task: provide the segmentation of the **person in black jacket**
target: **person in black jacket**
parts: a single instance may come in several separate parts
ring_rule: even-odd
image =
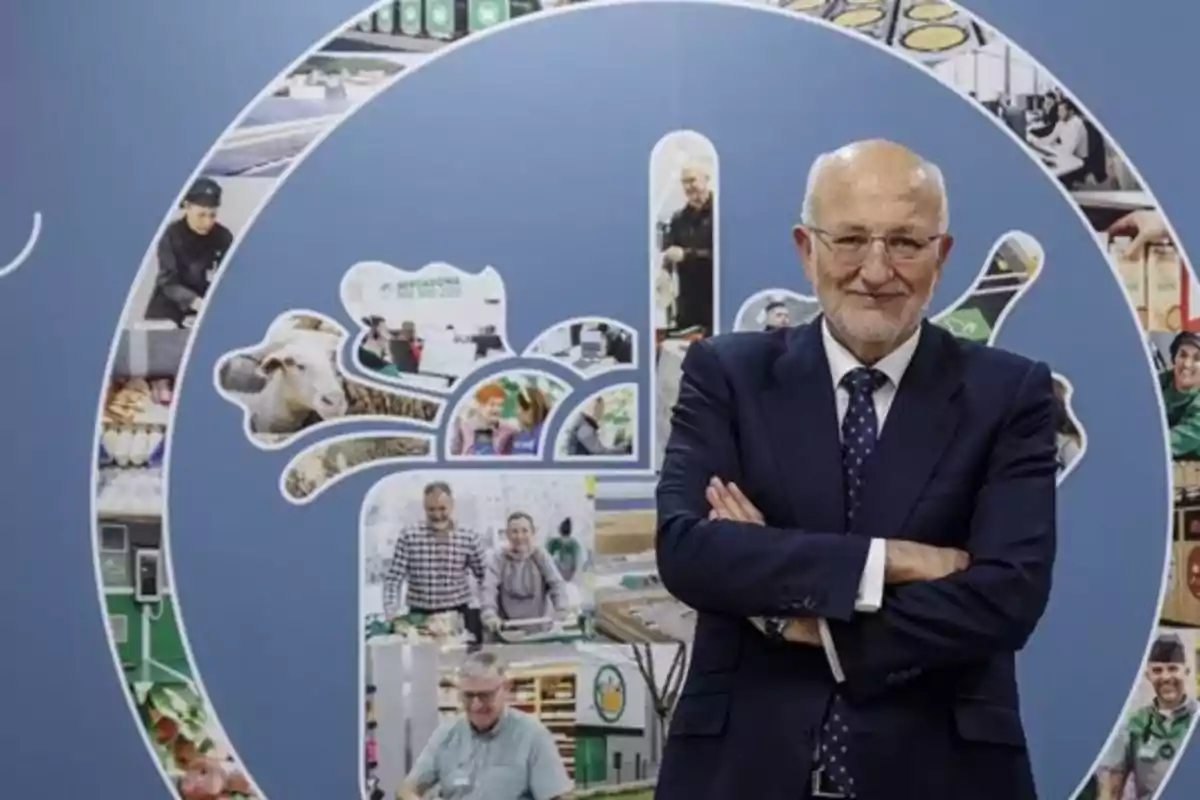
[[[711,182],[711,169],[698,161],[684,167],[679,175],[686,204],[671,217],[663,242],[662,261],[667,268],[678,276],[679,293],[676,302],[676,314],[673,327],[677,330],[699,328],[705,336],[713,332],[714,279],[713,226],[714,197]]]
[[[222,188],[211,178],[198,178],[189,190],[182,203],[183,215],[166,228],[157,246],[158,271],[154,290],[145,318],[170,320],[181,326],[198,312],[215,272],[232,244],[234,235],[217,220],[222,194]]]

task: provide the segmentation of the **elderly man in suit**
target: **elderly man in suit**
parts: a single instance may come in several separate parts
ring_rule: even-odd
[[[657,564],[666,589],[699,612],[690,670],[674,714],[656,796],[660,800],[851,798],[855,800],[1036,800],[1019,707],[1014,658],[1033,632],[1047,604],[1056,547],[1055,397],[1049,367],[1002,350],[962,341],[924,320],[925,309],[952,245],[944,180],[936,166],[894,142],[868,141],[848,145],[814,162],[794,240],[823,312],[815,321],[790,329],[719,336],[690,346],[658,488]]]

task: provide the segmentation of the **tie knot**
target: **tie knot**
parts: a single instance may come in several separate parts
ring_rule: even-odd
[[[888,379],[886,375],[878,370],[866,367],[857,367],[844,375],[840,382],[852,395],[860,396],[872,394],[886,383]]]

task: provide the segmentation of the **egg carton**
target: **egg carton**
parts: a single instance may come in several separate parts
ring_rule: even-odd
[[[166,433],[164,429],[151,426],[106,426],[101,435],[97,455],[100,466],[135,467],[157,467],[161,465],[165,453]]]
[[[104,515],[129,516],[160,516],[163,505],[163,484],[161,468],[134,469],[106,468],[99,471],[97,490],[97,512]]]

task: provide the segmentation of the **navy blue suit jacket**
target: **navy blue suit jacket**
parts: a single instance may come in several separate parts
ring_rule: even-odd
[[[1014,661],[1047,606],[1056,546],[1056,416],[1051,373],[1047,366],[1008,352],[962,341],[928,322],[895,398],[867,472],[855,535],[845,535],[840,444],[833,385],[818,322],[790,329],[720,336],[690,345],[657,494],[657,559],[661,580],[673,595],[699,612],[691,665],[673,716],[655,797],[664,800],[797,800],[805,795],[817,735],[835,683],[822,648],[769,641],[746,620],[753,616],[822,617],[828,621],[846,679],[842,692],[850,706],[851,762],[861,800],[1032,800],[1036,797],[1020,715]],[[856,614],[855,599],[871,538],[898,538],[965,549],[972,556],[969,568],[946,579],[888,587],[879,613]],[[706,486],[713,475],[737,483],[764,514],[766,527],[707,519]]]

